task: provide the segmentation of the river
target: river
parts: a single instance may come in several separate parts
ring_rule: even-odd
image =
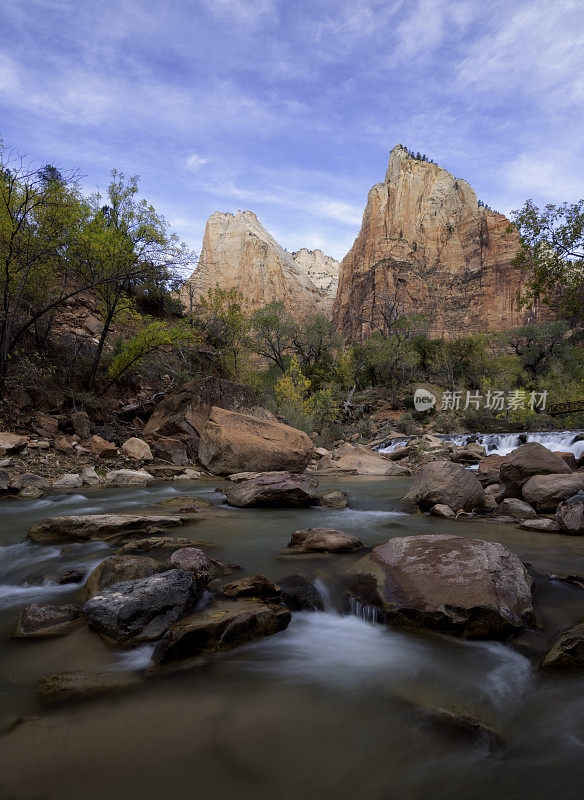
[[[63,638],[32,642],[6,639],[22,606],[34,601],[64,602],[79,599],[79,586],[57,586],[47,578],[73,566],[89,570],[114,550],[100,544],[43,547],[22,542],[29,527],[44,517],[57,514],[141,511],[175,494],[204,495],[220,507],[223,497],[212,490],[222,481],[157,484],[148,489],[82,490],[39,500],[3,500],[0,557],[0,626],[3,639],[0,673],[0,798],[152,800],[166,794],[180,800],[197,796],[262,800],[275,798],[415,800],[581,798],[584,773],[584,682],[581,676],[541,676],[534,667],[557,631],[584,615],[584,592],[546,577],[547,572],[584,574],[584,544],[579,538],[522,531],[515,527],[471,520],[453,522],[407,512],[399,500],[410,482],[406,479],[346,478],[320,484],[348,491],[352,508],[338,511],[316,507],[292,510],[216,508],[176,533],[202,543],[212,557],[242,565],[235,577],[263,572],[276,580],[298,572],[317,577],[326,610],[294,614],[289,629],[265,640],[209,659],[194,669],[151,678],[139,691],[48,710],[39,706],[34,685],[43,674],[76,669],[146,669],[152,649],[148,645],[126,652],[109,648],[98,635],[82,628]],[[285,552],[291,531],[316,525],[341,528],[373,546],[393,536],[447,532],[504,542],[537,572],[536,611],[541,629],[525,635],[516,643],[472,642],[441,636],[406,634],[369,621],[367,614],[343,614],[337,576],[355,556],[297,557]],[[486,740],[455,736],[430,724],[424,709],[440,707],[474,714],[498,733],[504,744],[494,750]]]

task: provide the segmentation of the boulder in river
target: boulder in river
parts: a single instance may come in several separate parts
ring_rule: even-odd
[[[502,638],[519,631],[533,620],[531,581],[521,560],[500,543],[443,534],[394,538],[376,548],[352,568],[349,575],[349,592],[356,600],[384,611],[388,622],[407,629],[429,629],[472,638]]]
[[[213,567],[213,561],[199,548],[192,546],[177,548],[171,555],[169,561],[171,567],[199,575],[204,575],[209,576]]]
[[[273,599],[280,596],[280,589],[275,583],[262,574],[257,574],[254,576],[248,577],[229,583],[224,587],[223,592],[225,596],[230,598],[247,597],[253,597],[263,599]]]
[[[477,476],[484,488],[492,484],[498,484],[500,479],[500,470],[501,464],[505,461],[506,456],[495,454],[491,454],[480,459]]]
[[[563,532],[575,535],[584,535],[584,491],[580,491],[571,497],[563,501],[558,505],[555,516],[555,522],[559,525]]]
[[[457,464],[447,461],[437,461],[425,464],[414,480],[410,489],[404,497],[404,501],[418,504],[423,511],[428,511],[437,504],[447,505],[455,512],[462,510],[471,511],[475,508],[482,506],[484,502],[484,490],[474,473]]]
[[[135,486],[140,487],[152,485],[155,480],[154,476],[143,470],[138,470],[121,469],[107,472],[105,478],[105,483],[111,487],[120,487]]]
[[[323,599],[313,580],[303,575],[288,575],[280,581],[281,599],[291,611],[309,610],[321,610],[324,608]]]
[[[161,536],[152,536],[138,539],[128,542],[118,549],[117,555],[138,555],[151,552],[158,552],[163,553],[172,552],[180,548],[186,547],[190,547],[196,544],[194,541],[183,537]]]
[[[526,481],[522,488],[523,498],[541,513],[550,512],[555,512],[559,504],[584,489],[584,473],[577,472],[572,474],[559,474],[537,475]]]
[[[572,471],[564,459],[539,443],[529,442],[519,447],[505,457],[499,472],[502,489],[498,498],[500,500],[510,497],[521,497],[521,491],[524,484],[533,476],[540,475],[570,474]]]
[[[269,472],[226,488],[225,492],[227,504],[238,507],[267,506],[277,507],[304,506],[317,502],[316,492],[318,485],[318,480],[314,477],[307,474],[298,475],[285,472]]]
[[[202,588],[192,574],[179,570],[173,569],[168,571],[137,580],[123,581],[110,586],[91,598],[84,606],[83,612],[91,626],[107,638],[117,642],[130,643],[155,640],[161,636],[165,630],[191,610],[201,593]]]
[[[430,514],[441,518],[450,519],[454,519],[456,515],[452,508],[447,505],[438,503],[430,508]]]
[[[317,466],[319,471],[344,472],[361,475],[400,476],[406,476],[412,474],[408,468],[380,455],[364,445],[356,445],[345,442],[334,450],[332,457],[324,456]]]
[[[554,520],[544,517],[533,519],[528,519],[524,520],[520,523],[519,528],[526,530],[538,532],[561,532],[561,528]]]
[[[584,670],[584,623],[579,623],[562,632],[553,644],[551,648],[544,658],[541,665],[542,670]]]
[[[217,600],[204,610],[177,622],[165,633],[155,648],[152,659],[158,665],[182,659],[235,648],[248,642],[272,635],[285,629],[289,624],[291,617],[290,611],[280,604],[262,603],[255,600],[238,599],[234,600]]]
[[[54,605],[43,603],[35,603],[26,607],[20,614],[13,633],[15,638],[34,638],[57,637],[70,633],[80,622],[80,607],[74,604]]]
[[[116,543],[121,542],[138,534],[143,536],[150,535],[163,528],[174,527],[192,521],[192,518],[175,515],[92,514],[90,515],[69,515],[46,518],[30,529],[28,535],[31,540],[39,544],[73,542],[98,540]]]
[[[349,505],[347,493],[340,490],[336,490],[334,491],[330,491],[321,496],[319,500],[319,504],[324,507],[336,510],[343,510]]]
[[[292,472],[303,472],[311,460],[313,449],[313,442],[307,434],[288,425],[220,408],[212,407],[201,433],[198,452],[199,461],[213,474],[226,475],[240,472],[244,470],[257,471],[284,470]]]
[[[533,519],[537,516],[535,511],[530,504],[517,498],[505,498],[497,507],[494,516],[510,516],[517,520]]]
[[[339,530],[324,528],[312,528],[304,530],[300,530],[293,533],[287,546],[294,549],[299,552],[314,552],[339,553],[358,552],[364,548],[363,543],[356,537]]]
[[[151,558],[138,555],[115,555],[106,559],[96,566],[87,579],[85,586],[85,594],[87,598],[92,597],[107,587],[122,581],[133,580],[148,577],[161,571],[160,563]]]

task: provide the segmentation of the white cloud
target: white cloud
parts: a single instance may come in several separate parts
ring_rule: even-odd
[[[199,170],[203,166],[209,162],[209,159],[200,156],[196,154],[191,154],[186,161],[186,166],[190,171],[195,172]]]

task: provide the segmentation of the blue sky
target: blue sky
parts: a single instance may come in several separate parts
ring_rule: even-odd
[[[0,0],[0,131],[5,143],[29,155],[33,162],[80,168],[86,188],[105,187],[111,167],[141,176],[141,188],[190,246],[199,251],[205,222],[213,211],[253,210],[271,233],[289,250],[318,247],[339,259],[345,254],[357,234],[369,188],[384,177],[389,151],[398,142],[423,152],[472,185],[484,202],[507,213],[531,196],[540,202],[575,201],[584,195],[584,7],[581,0],[166,0],[81,0]]]

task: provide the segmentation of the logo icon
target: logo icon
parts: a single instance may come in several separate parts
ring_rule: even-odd
[[[414,407],[417,412],[421,412],[426,411],[435,406],[437,401],[435,395],[424,389],[416,389],[414,393]]]

